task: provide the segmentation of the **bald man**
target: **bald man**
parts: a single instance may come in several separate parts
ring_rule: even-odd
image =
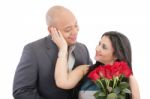
[[[57,87],[55,82],[54,75],[55,68],[56,62],[58,58],[66,58],[59,54],[58,55],[59,49],[57,46],[53,41],[53,37],[51,37],[51,32],[55,31],[59,31],[63,36],[67,43],[68,47],[67,59],[68,63],[68,69],[71,70],[78,66],[78,65],[87,64],[91,65],[92,63],[86,46],[78,42],[77,41],[77,36],[79,28],[78,27],[77,21],[75,17],[71,11],[64,7],[60,6],[52,6],[48,11],[46,15],[46,22],[48,27],[49,35],[43,38],[28,44],[24,47],[22,55],[19,63],[17,67],[14,79],[13,90],[13,95],[15,99],[78,99],[78,91],[80,87],[81,83],[80,81],[75,87],[75,88],[67,90],[63,89]]]

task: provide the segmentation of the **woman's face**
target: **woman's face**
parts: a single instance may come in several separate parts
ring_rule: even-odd
[[[113,54],[114,50],[110,40],[108,36],[103,36],[100,41],[99,44],[98,46],[97,44],[96,51],[95,60],[100,62],[104,64],[113,64],[113,63],[115,60],[116,59],[114,55]]]

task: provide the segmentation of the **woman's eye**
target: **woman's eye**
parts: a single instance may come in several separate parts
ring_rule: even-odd
[[[103,49],[107,49],[106,45],[102,44],[104,45],[102,45]]]

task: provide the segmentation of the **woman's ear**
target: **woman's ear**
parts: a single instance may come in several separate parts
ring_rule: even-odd
[[[114,54],[114,56],[113,60],[116,61],[118,59]]]

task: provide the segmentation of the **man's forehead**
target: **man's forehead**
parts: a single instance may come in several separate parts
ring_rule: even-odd
[[[77,25],[77,20],[73,20],[69,23],[68,21],[68,24],[64,25],[63,29],[64,28],[69,28],[74,26]]]

